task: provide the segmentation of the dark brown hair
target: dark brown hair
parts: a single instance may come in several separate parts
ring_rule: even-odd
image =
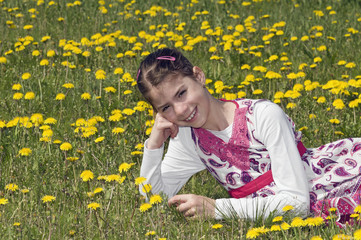
[[[176,77],[176,76],[180,75],[184,77],[189,77],[194,78],[193,71],[193,66],[188,59],[184,57],[182,53],[175,49],[164,48],[159,50],[148,55],[141,63],[138,71],[137,80],[138,89],[146,99],[150,102],[149,95],[148,97],[149,92],[152,87],[156,87],[165,80],[172,76]]]

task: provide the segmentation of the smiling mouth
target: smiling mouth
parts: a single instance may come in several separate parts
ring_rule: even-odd
[[[196,108],[189,117],[184,120],[188,121],[191,121],[192,120],[196,113]]]

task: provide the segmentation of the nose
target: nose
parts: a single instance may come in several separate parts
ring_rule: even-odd
[[[175,103],[174,106],[174,110],[178,118],[179,117],[184,117],[187,111],[186,112],[187,108],[187,107],[185,103],[179,102],[177,103]]]

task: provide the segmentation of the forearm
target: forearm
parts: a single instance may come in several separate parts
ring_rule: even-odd
[[[281,214],[283,213],[282,208],[288,205],[293,206],[294,210],[297,215],[304,215],[308,213],[309,209],[309,204],[308,197],[302,196],[298,196],[291,194],[284,193],[262,198],[263,197],[249,198],[245,198],[237,199],[233,198],[225,199],[216,199],[216,219],[221,219],[227,217],[238,217],[244,219],[255,219],[260,217],[264,218],[268,217],[270,213]]]

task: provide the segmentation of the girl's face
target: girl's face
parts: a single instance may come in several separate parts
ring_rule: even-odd
[[[156,111],[169,121],[179,126],[189,126],[197,128],[201,127],[205,125],[209,116],[210,96],[206,88],[204,88],[205,80],[204,74],[199,67],[194,67],[195,79],[189,77],[177,76],[173,79],[167,79],[158,86],[151,89],[150,94],[150,98],[154,107],[155,107]]]

